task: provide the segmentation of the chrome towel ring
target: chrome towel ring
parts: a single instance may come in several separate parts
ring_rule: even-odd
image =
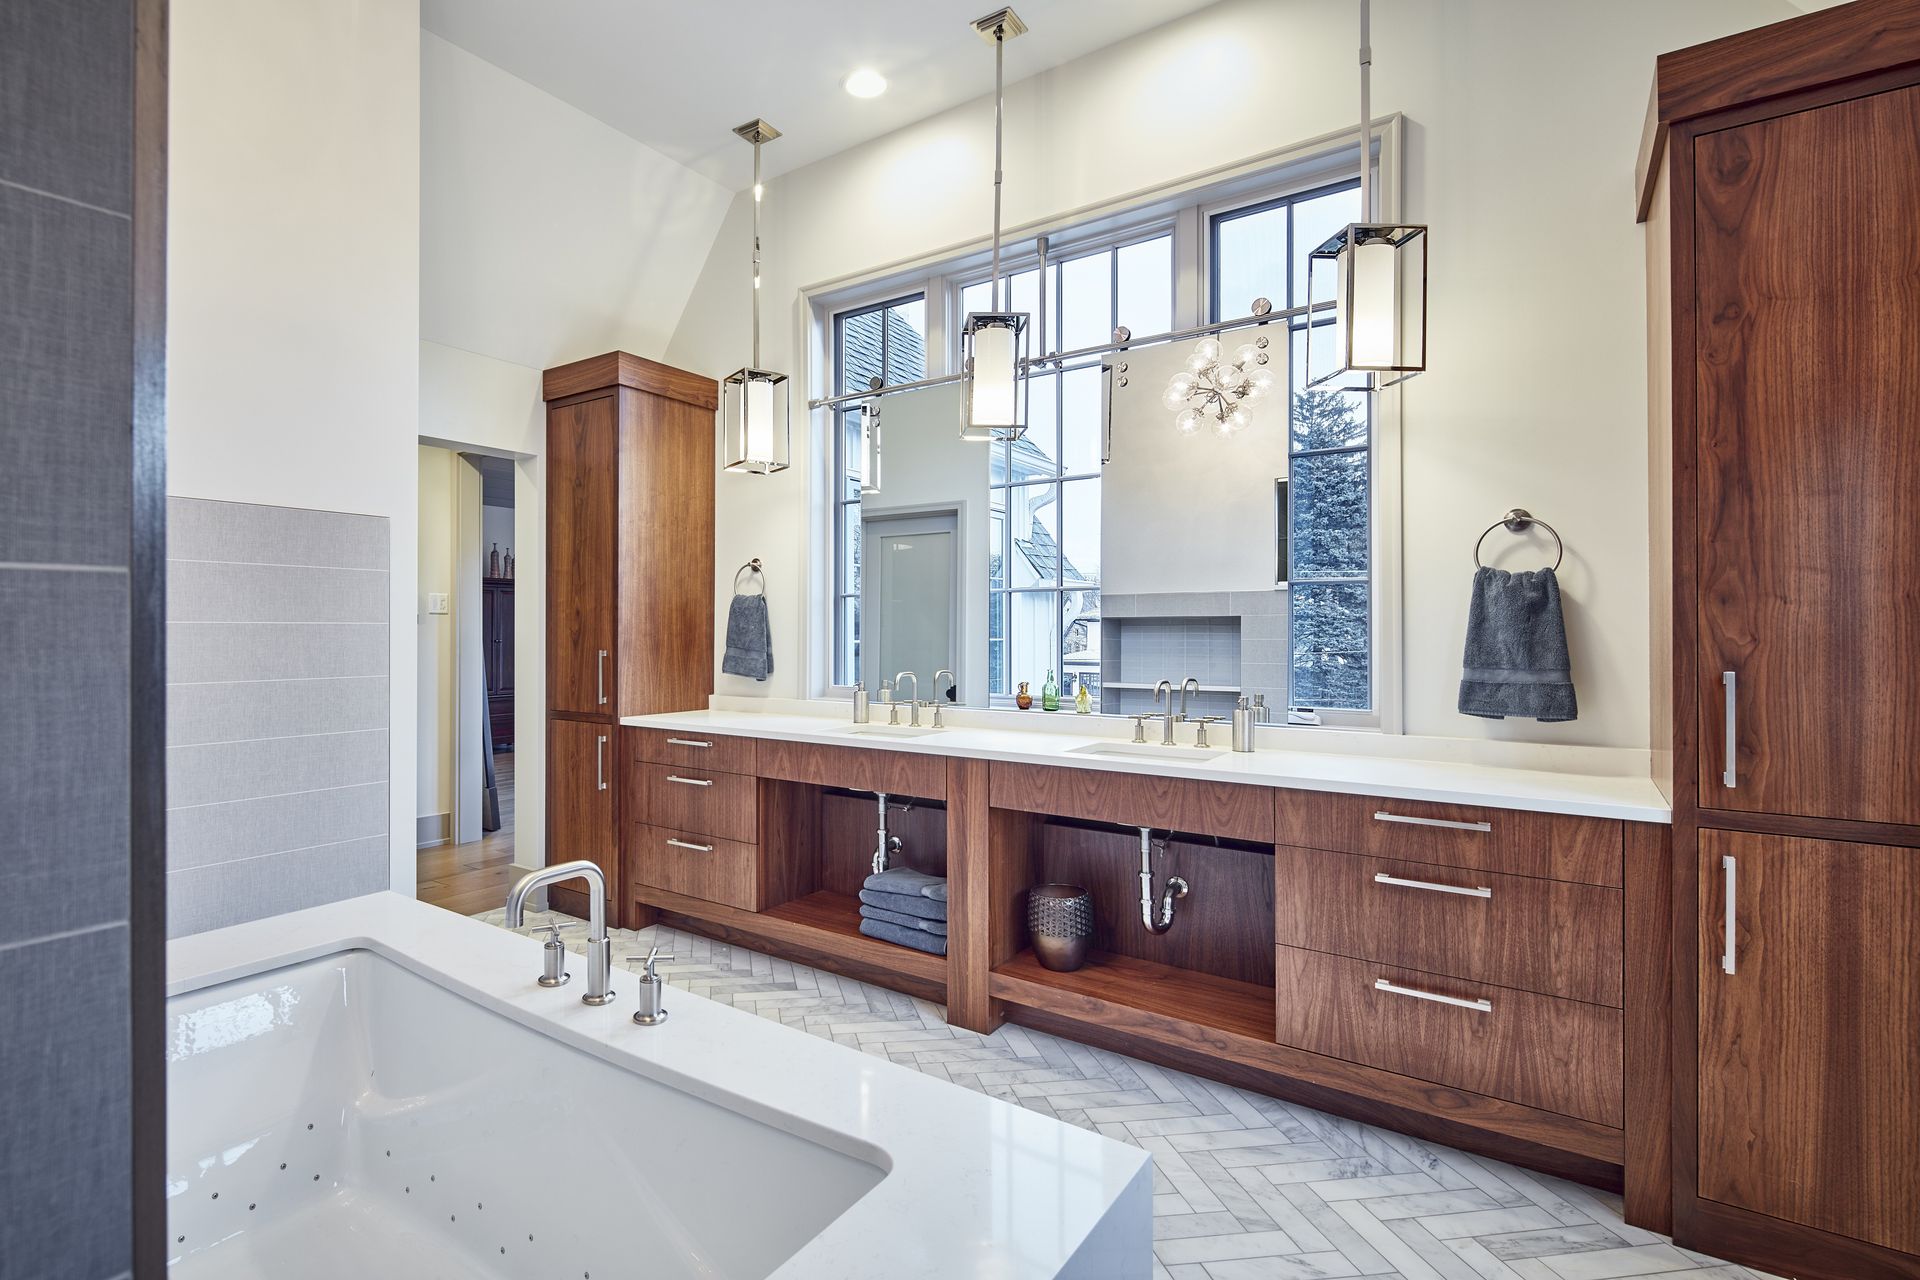
[[[1556,558],[1552,567],[1557,572],[1564,558],[1564,542],[1553,526],[1522,508],[1514,508],[1506,512],[1501,519],[1486,528],[1475,543],[1474,558],[1477,567],[1485,567],[1481,561],[1480,552],[1485,540],[1494,530],[1504,527],[1511,533],[1518,534],[1537,524],[1553,536],[1556,544]]]
[[[738,569],[733,582],[733,590],[737,595],[740,591],[742,575],[750,575],[758,576],[761,596],[766,595],[766,580],[761,560],[757,557],[752,559]]]

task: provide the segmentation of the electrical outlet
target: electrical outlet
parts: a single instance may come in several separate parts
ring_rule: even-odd
[[[447,593],[428,593],[426,597],[427,603],[427,613],[442,615],[449,613],[449,597]]]

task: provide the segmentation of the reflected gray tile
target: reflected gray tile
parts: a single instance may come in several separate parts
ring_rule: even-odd
[[[168,937],[177,937],[386,889],[391,879],[388,840],[382,837],[269,855],[211,866],[167,873]]]
[[[0,1275],[11,1279],[113,1276],[129,1265],[130,1205],[124,1190],[131,1176],[128,1153],[129,1113],[128,932],[121,925],[76,935],[0,949],[0,988],[9,994],[0,1007],[0,1132]],[[49,975],[86,974],[86,1002],[76,1006],[72,987],[49,980]]]
[[[0,179],[125,213],[130,209],[133,7],[122,0],[10,0],[0,7]]]
[[[168,498],[168,559],[335,567],[389,570],[389,521],[383,517],[265,505],[173,497]]]
[[[10,899],[30,908],[0,912],[0,943],[122,919],[127,915],[129,838],[127,677],[129,660],[127,577],[118,572],[0,570],[0,652],[9,656],[0,666],[0,855],[5,864]]]
[[[389,790],[384,782],[170,810],[167,815],[168,870],[186,870],[260,855],[348,840],[386,836],[389,819]]]
[[[386,728],[389,710],[389,686],[384,676],[334,680],[258,681],[169,685],[167,692],[167,738],[173,746]]]
[[[187,623],[168,619],[167,680],[172,683],[345,678],[389,675],[389,633],[385,623],[356,625],[236,623]]]
[[[168,618],[175,622],[385,624],[388,617],[389,576],[387,572],[321,567],[168,560]]]
[[[131,304],[129,226],[127,220],[0,185],[0,283],[0,421],[7,425],[0,433],[0,562],[126,564],[129,550],[131,438]],[[12,114],[0,106],[0,136]],[[13,58],[0,31],[0,58]],[[0,67],[0,84],[5,84],[12,67]],[[0,28],[15,19],[0,17]]]
[[[257,741],[174,747],[168,749],[168,808],[175,808],[387,781],[389,745],[386,729],[363,732]]]

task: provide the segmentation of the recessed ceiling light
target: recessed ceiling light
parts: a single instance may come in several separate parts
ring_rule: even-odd
[[[870,68],[861,68],[851,73],[843,83],[845,90],[851,95],[857,98],[868,99],[881,95],[887,89],[887,81],[881,74]]]

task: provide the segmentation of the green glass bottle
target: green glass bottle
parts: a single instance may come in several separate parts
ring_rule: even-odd
[[[1049,668],[1042,690],[1042,710],[1047,711],[1058,711],[1060,707],[1060,696],[1059,687],[1055,679],[1053,671]]]

